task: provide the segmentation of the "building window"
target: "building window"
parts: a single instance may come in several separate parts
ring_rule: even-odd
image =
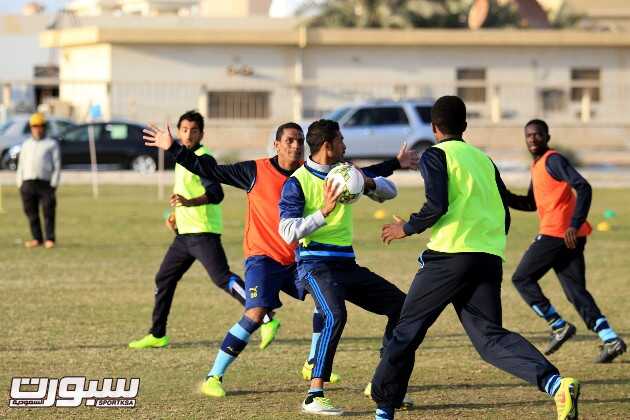
[[[482,68],[461,68],[457,70],[456,75],[458,84],[457,89],[457,94],[465,103],[482,103],[486,101],[486,70]]]
[[[208,93],[208,119],[268,119],[270,116],[270,107],[269,103],[270,96],[270,92],[250,91],[219,91]]]
[[[561,89],[550,88],[546,88],[540,92],[542,103],[542,107],[544,112],[558,112],[565,111],[567,103],[566,98],[566,91]]]
[[[581,69],[571,69],[571,101],[576,102],[580,102],[584,96],[588,93],[592,102],[600,102],[600,70],[595,68],[583,68]]]

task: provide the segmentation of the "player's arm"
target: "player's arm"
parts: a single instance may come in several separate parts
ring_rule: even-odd
[[[571,227],[578,229],[586,221],[591,204],[592,198],[592,188],[586,179],[582,177],[564,156],[557,154],[553,154],[547,159],[546,168],[549,174],[558,181],[566,181],[576,191],[577,197],[575,210],[571,222]]]
[[[364,194],[373,200],[381,203],[385,201],[390,200],[396,197],[398,192],[395,184],[391,181],[386,178],[382,177],[377,177],[375,178],[366,178]]]
[[[527,194],[523,195],[514,194],[505,187],[505,197],[504,201],[507,202],[508,206],[516,210],[534,212],[537,208],[534,196],[532,183],[530,182]]]
[[[252,188],[256,177],[256,165],[254,161],[245,161],[227,165],[219,165],[213,157],[206,154],[198,156],[193,152],[185,147],[175,142],[168,150],[175,158],[176,162],[192,172],[203,178],[207,178],[214,181],[248,191]]]
[[[495,177],[497,188],[499,192],[502,202],[504,208],[505,216],[505,234],[508,234],[511,223],[511,216],[509,211],[508,198],[508,194],[509,192],[502,179],[499,171],[492,161],[495,171]]]
[[[160,148],[169,152],[175,158],[176,162],[195,174],[203,178],[207,178],[225,184],[248,191],[253,187],[256,176],[256,166],[254,161],[246,161],[237,163],[233,165],[218,165],[215,159],[211,156],[206,154],[198,156],[193,152],[173,140],[169,125],[164,130],[153,125],[143,130],[143,139],[146,146]]]
[[[279,202],[280,215],[279,232],[284,241],[290,244],[298,241],[326,224],[325,218],[333,211],[336,206],[336,202],[341,192],[334,189],[330,183],[324,183],[324,204],[321,209],[312,214],[305,217],[303,215],[305,204],[305,198],[300,183],[296,178],[290,177],[285,183],[282,190],[280,204]]]
[[[445,153],[441,149],[435,148],[429,148],[423,154],[420,160],[420,170],[424,180],[426,201],[419,212],[411,214],[407,222],[395,216],[395,222],[384,226],[382,230],[381,238],[385,243],[389,244],[392,240],[399,239],[415,234],[420,233],[432,226],[448,211],[448,179]]]
[[[205,193],[197,197],[187,199],[181,195],[177,194],[173,194],[170,199],[170,203],[172,207],[179,206],[194,207],[209,204],[218,204],[224,199],[224,193],[221,185],[217,182],[201,176],[201,182],[205,189]]]

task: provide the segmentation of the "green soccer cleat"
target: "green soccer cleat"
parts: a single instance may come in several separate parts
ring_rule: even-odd
[[[310,363],[306,360],[303,366],[301,372],[304,380],[309,381],[312,379],[311,374],[312,376],[312,371],[314,367],[314,364]],[[338,383],[341,379],[339,375],[331,371],[329,383],[334,384]]]
[[[580,392],[580,385],[578,381],[572,378],[563,378],[559,388],[554,397],[556,405],[558,417],[558,420],[574,420],[578,419],[578,400]]]
[[[225,397],[226,393],[222,386],[222,377],[218,376],[211,376],[201,385],[201,392],[205,395],[211,397],[220,398]]]
[[[159,338],[154,337],[151,333],[139,340],[136,340],[129,343],[128,347],[132,349],[158,348],[166,347],[170,341],[170,337],[166,336]]]
[[[302,405],[302,411],[305,413],[318,415],[339,416],[343,415],[343,410],[334,406],[330,399],[323,397],[319,397],[307,396]]]
[[[261,341],[259,347],[260,349],[264,349],[268,347],[275,339],[279,329],[281,325],[280,321],[276,319],[273,319],[268,322],[261,325],[260,329]]]

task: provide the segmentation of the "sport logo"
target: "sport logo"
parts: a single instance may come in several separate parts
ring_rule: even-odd
[[[9,407],[25,407],[29,408],[44,407],[79,407],[84,401],[86,406],[99,407],[120,407],[131,408],[135,406],[140,383],[140,378],[132,378],[128,381],[125,377],[117,379],[113,388],[114,378],[104,378],[99,386],[99,380],[87,380],[87,389],[85,389],[86,377],[74,376],[68,376],[60,379],[52,378],[12,378]]]
[[[257,290],[258,286],[256,286],[252,288],[249,288],[250,298],[254,299],[255,298],[258,296],[258,292]]]

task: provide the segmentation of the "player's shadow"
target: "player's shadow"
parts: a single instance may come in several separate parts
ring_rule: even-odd
[[[553,406],[553,402],[548,399],[538,400],[511,402],[483,403],[447,403],[431,405],[415,405],[406,411],[418,411],[461,410],[479,410],[512,407],[516,408],[521,407],[542,406],[549,405]],[[630,397],[625,398],[603,399],[580,399],[580,404],[595,404],[618,403],[626,403],[630,402]],[[374,415],[374,410],[364,411],[344,412],[344,417],[360,417]]]
[[[469,389],[504,388],[522,387],[527,388],[531,387],[531,385],[523,382],[524,383],[493,383],[489,384],[485,383],[475,384],[466,383],[452,384],[437,384],[415,385],[409,385],[408,390],[412,392],[416,392],[442,390]],[[607,379],[582,380],[579,382],[583,385],[630,385],[630,376],[629,378]]]

